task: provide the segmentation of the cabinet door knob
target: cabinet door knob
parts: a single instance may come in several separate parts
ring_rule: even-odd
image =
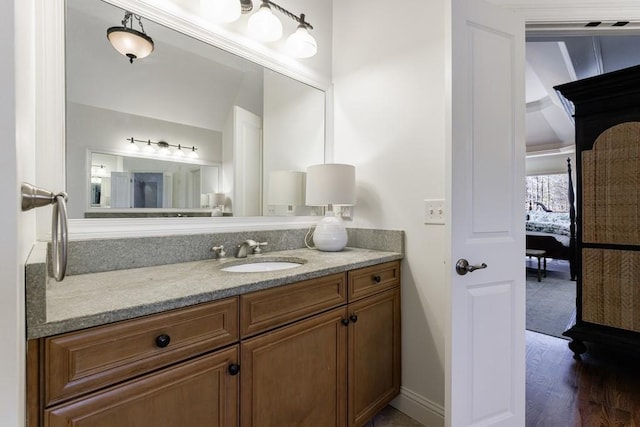
[[[350,318],[349,318],[351,322],[356,323],[358,319],[358,316],[355,314],[351,314]]]
[[[372,278],[375,283],[380,283],[381,281],[382,280],[380,275],[374,275]]]
[[[228,368],[228,371],[230,375],[234,376],[238,374],[240,370],[240,366],[237,364],[230,364]]]
[[[344,326],[348,326],[350,322],[350,320],[348,319],[342,319],[341,322]]]
[[[161,334],[156,337],[155,342],[157,347],[162,348],[166,347],[169,345],[170,341],[170,336],[166,334]]]

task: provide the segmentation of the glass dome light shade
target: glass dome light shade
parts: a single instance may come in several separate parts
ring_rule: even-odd
[[[154,49],[154,44],[152,39],[145,34],[132,28],[120,27],[110,27],[107,31],[107,38],[115,49],[123,55],[128,57],[132,64],[133,59],[141,59],[147,57]]]
[[[282,23],[281,22],[276,15],[274,15],[269,6],[264,3],[259,7],[261,8],[249,18],[248,27],[250,35],[260,41],[269,42],[278,40],[282,37],[283,31]]]
[[[241,15],[241,4],[239,0],[200,0],[200,6],[203,16],[207,19],[217,23],[230,23],[236,21]]]
[[[314,56],[317,52],[317,45],[316,41],[304,25],[299,25],[295,32],[288,37],[286,44],[288,52],[294,57],[299,58],[308,58]]]

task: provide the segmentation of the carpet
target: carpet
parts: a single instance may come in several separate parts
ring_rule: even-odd
[[[526,329],[544,334],[566,339],[562,334],[567,328],[576,307],[575,301],[576,297],[576,282],[556,277],[543,277],[540,283],[535,276],[527,275],[526,286]]]

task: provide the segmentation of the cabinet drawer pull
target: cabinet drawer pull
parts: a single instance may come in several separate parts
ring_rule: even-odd
[[[375,283],[380,283],[382,279],[380,275],[375,275],[371,277]]]
[[[356,323],[358,319],[358,316],[355,314],[351,314],[350,318],[348,318],[352,321],[350,322]]]
[[[344,326],[348,326],[350,322],[350,320],[348,319],[342,319],[341,322]]]
[[[168,346],[171,340],[169,335],[165,334],[161,334],[156,337],[155,342],[156,346],[160,348],[164,348]]]
[[[240,366],[237,364],[230,364],[228,368],[228,371],[230,375],[234,376],[238,374],[240,369]]]

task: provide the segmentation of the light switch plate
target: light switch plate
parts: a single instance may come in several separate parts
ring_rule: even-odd
[[[424,222],[426,224],[434,224],[445,225],[445,214],[444,207],[445,203],[444,199],[424,199],[424,213],[425,217]]]

